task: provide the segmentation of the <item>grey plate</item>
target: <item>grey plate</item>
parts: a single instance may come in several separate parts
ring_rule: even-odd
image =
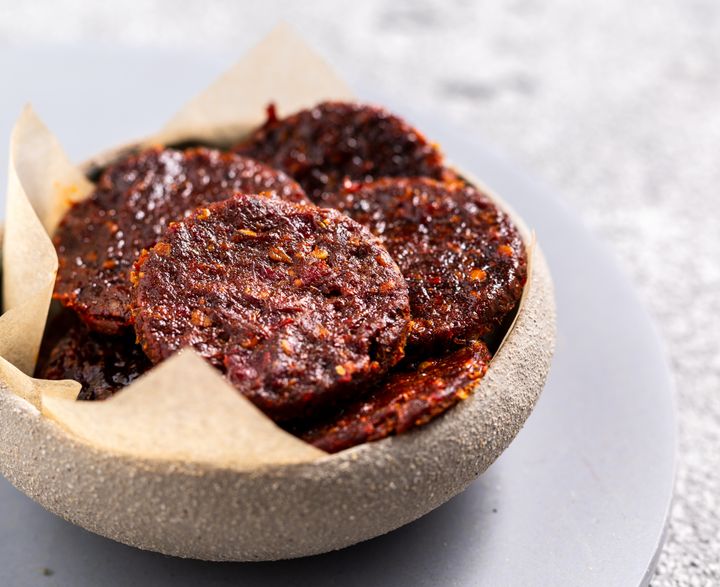
[[[100,538],[53,516],[0,479],[0,585],[118,585],[123,584],[184,585],[418,585],[636,585],[647,581],[663,536],[672,493],[674,467],[675,429],[671,379],[654,327],[610,257],[544,188],[475,142],[468,141],[431,116],[413,116],[413,121],[441,144],[454,162],[483,179],[514,207],[537,232],[556,282],[558,309],[558,346],[550,380],[537,408],[518,438],[490,469],[464,493],[422,519],[388,535],[336,553],[282,563],[220,564],[175,559],[137,550]],[[0,137],[4,143],[22,103],[31,101],[78,161],[100,150],[152,132],[172,111],[232,62],[231,56],[218,59],[152,53],[148,55],[96,47],[79,49],[4,50],[0,55],[0,77],[15,80],[0,96]]]

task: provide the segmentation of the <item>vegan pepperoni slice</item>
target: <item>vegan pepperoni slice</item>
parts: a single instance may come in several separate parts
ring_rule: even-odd
[[[345,180],[369,181],[380,177],[423,176],[440,179],[447,177],[450,172],[444,168],[442,154],[420,132],[398,117],[379,107],[343,102],[325,102],[282,119],[276,119],[274,108],[270,106],[268,121],[236,148],[237,152],[258,159],[287,172],[296,179],[315,203],[322,204],[329,194],[340,189]]]
[[[131,286],[128,277],[133,264],[142,250],[155,244],[169,222],[180,219],[199,206],[225,199],[236,191],[252,193],[268,192],[280,198],[301,202],[307,201],[300,186],[285,174],[258,162],[238,155],[205,148],[182,150],[157,147],[129,157],[107,168],[101,177],[95,191],[86,199],[72,206],[62,220],[54,235],[59,261],[54,297],[77,312],[92,329],[109,334],[118,333],[129,325],[129,306]]]
[[[150,368],[152,364],[134,339],[131,333],[120,336],[109,336],[90,331],[80,320],[73,316],[66,315],[52,323],[53,336],[44,341],[35,375],[39,378],[56,380],[73,379],[81,383],[81,388],[77,400],[101,400],[109,397],[132,382]]]
[[[426,178],[386,179],[350,186],[326,202],[367,227],[378,236],[399,266],[408,284],[410,295],[412,322],[408,345],[418,349],[443,346],[489,335],[519,302],[526,279],[526,252],[520,236],[511,219],[486,196],[475,188],[459,181],[442,183]]]
[[[294,204],[261,196],[240,195],[196,211],[183,221],[171,224],[164,237],[135,263],[133,313],[137,336],[150,360],[159,362],[183,347],[190,346],[226,374],[230,381],[262,410],[278,421],[305,417],[356,396],[358,386],[378,379],[402,357],[409,316],[408,289],[397,266],[376,238],[363,227],[334,210]]]
[[[343,409],[337,417],[299,433],[302,439],[327,452],[334,453],[356,445],[405,432],[415,427],[423,425],[440,415],[460,401],[471,395],[479,379],[485,374],[491,357],[484,343],[477,341],[442,358],[425,361],[415,368],[391,373],[367,398],[356,402]]]

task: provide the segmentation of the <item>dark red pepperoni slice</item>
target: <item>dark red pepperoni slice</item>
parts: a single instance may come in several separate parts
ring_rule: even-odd
[[[393,373],[366,398],[347,407],[336,417],[298,434],[302,439],[330,453],[334,453],[356,445],[402,433],[427,423],[473,393],[479,379],[485,374],[490,360],[488,349],[482,342],[477,341],[443,358],[430,360],[420,364],[417,368]]]
[[[63,316],[51,323],[50,331],[44,342],[35,376],[39,378],[56,380],[71,379],[78,381],[82,387],[77,399],[84,400],[104,400],[131,383],[151,367],[151,363],[135,340],[131,333],[121,336],[110,336],[90,331],[79,319],[66,312]]]
[[[473,187],[459,181],[444,183],[422,178],[406,179],[383,179],[375,182],[353,185],[326,202],[369,228],[384,244],[400,268],[408,284],[410,294],[412,325],[408,343],[416,348],[437,347],[452,342],[463,343],[467,340],[488,335],[517,304],[521,296],[527,273],[525,248],[518,232],[510,218],[488,197]]]
[[[180,219],[199,206],[227,198],[238,190],[247,193],[269,192],[281,198],[299,202],[306,201],[302,188],[286,175],[256,161],[237,155],[204,148],[181,150],[157,147],[127,158],[107,168],[101,177],[96,190],[85,200],[74,205],[63,218],[53,239],[60,259],[54,297],[77,312],[92,329],[105,333],[118,333],[129,325],[129,309],[130,293],[129,272],[142,249],[154,245],[169,223]]]
[[[301,184],[310,198],[321,205],[329,194],[340,189],[345,179],[367,181],[386,176],[425,176],[440,179],[453,175],[444,168],[442,154],[420,132],[398,117],[381,108],[355,103],[325,102],[282,119],[276,119],[272,108],[266,123],[236,148],[237,152],[263,161],[290,174]]]
[[[407,289],[401,273],[387,252],[365,228],[334,210],[304,206],[257,196],[240,195],[199,210],[181,222],[172,224],[162,239],[136,263],[133,311],[138,338],[149,357],[156,363],[184,346],[191,346],[222,371],[252,401],[276,420],[298,419],[353,397],[359,385],[377,380],[402,357],[409,316]]]

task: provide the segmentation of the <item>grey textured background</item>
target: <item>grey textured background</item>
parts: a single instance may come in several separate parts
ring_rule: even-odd
[[[652,585],[710,585],[720,583],[720,196],[720,4],[714,0],[669,1],[577,0],[484,2],[427,0],[411,2],[372,0],[320,2],[183,2],[164,0],[141,2],[0,2],[0,48],[54,44],[102,43],[123,47],[169,50],[177,48],[236,56],[282,18],[292,24],[355,80],[410,103],[418,109],[440,111],[468,132],[478,134],[552,185],[613,250],[660,326],[677,379],[680,438],[677,492],[668,538]]]

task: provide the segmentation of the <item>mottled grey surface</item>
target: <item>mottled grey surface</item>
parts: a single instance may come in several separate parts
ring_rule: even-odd
[[[0,46],[100,41],[122,46],[157,48],[191,47],[200,51],[239,53],[282,17],[308,37],[344,71],[355,71],[354,78],[424,109],[444,110],[447,117],[496,145],[550,183],[614,251],[661,327],[677,378],[680,438],[677,492],[668,538],[653,585],[707,585],[720,583],[720,365],[720,199],[717,195],[720,177],[720,4],[714,0],[671,1],[575,0],[486,2],[429,0],[410,2],[373,0],[321,2],[198,2],[161,1],[109,3],[35,1],[27,3],[0,1]],[[131,21],[121,22],[131,5],[137,10]]]

